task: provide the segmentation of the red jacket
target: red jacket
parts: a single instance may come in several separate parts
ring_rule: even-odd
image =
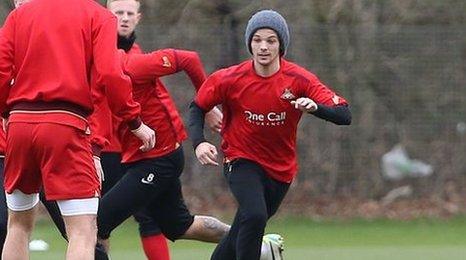
[[[97,73],[96,80],[98,84],[103,85],[112,90],[106,92],[112,103],[114,109],[120,117],[127,121],[132,121],[133,127],[137,127],[140,108],[138,104],[132,100],[131,86],[129,78],[124,75],[118,61],[116,46],[116,18],[107,10],[94,1],[86,0],[34,0],[14,10],[7,18],[0,36],[0,112],[5,114],[11,110],[65,110],[83,116],[87,116],[92,113],[93,107],[89,82],[93,65]],[[13,77],[16,82],[10,87],[9,83]]]
[[[114,116],[109,105],[111,101],[107,97],[107,91],[106,86],[97,84],[96,77],[97,73],[96,70],[92,70],[91,81],[92,98],[93,102],[94,110],[91,116],[89,116],[89,125],[91,129],[91,139],[92,149],[94,154],[100,154],[101,151],[106,152],[121,152],[120,142],[115,134],[114,126],[117,127],[122,122],[121,118]],[[123,50],[118,50],[120,66],[124,66],[122,62],[125,54]]]
[[[144,55],[138,45],[134,44],[131,50],[127,54],[122,53],[122,64],[125,73],[131,77],[133,84],[133,96],[140,103],[142,108],[141,117],[145,123],[156,131],[156,145],[154,149],[144,153],[139,150],[141,143],[130,131],[127,125],[122,124],[120,119],[111,115],[108,106],[94,109],[97,113],[92,115],[90,120],[92,135],[92,142],[101,146],[106,143],[102,151],[107,152],[117,152],[122,151],[123,162],[131,162],[146,158],[152,158],[162,156],[174,150],[177,143],[179,144],[188,137],[181,118],[171,97],[159,77],[172,74],[183,70],[187,73],[196,89],[200,88],[206,77],[200,59],[196,52],[170,49],[158,50]]]
[[[118,137],[118,128],[122,120],[118,117],[114,116],[110,107],[109,106],[109,100],[106,95],[106,90],[105,86],[97,84],[95,76],[95,70],[93,70],[93,76],[91,81],[92,95],[94,110],[93,114],[89,118],[89,123],[91,130],[91,142],[94,154],[98,154],[101,152],[114,152],[121,153],[121,146]],[[123,50],[119,50],[120,66],[123,66],[123,58],[125,54]],[[137,49],[137,54],[141,51],[137,45],[136,47],[129,51],[128,54],[133,53],[133,49]]]
[[[139,55],[127,55],[124,61],[124,70],[126,74],[130,76],[133,82],[133,95],[136,101],[140,103],[142,108],[141,115],[142,120],[150,127],[154,129],[156,133],[156,144],[154,149],[144,153],[139,150],[141,143],[129,130],[127,126],[121,125],[119,129],[119,135],[122,147],[122,162],[134,162],[142,159],[159,157],[167,154],[175,150],[176,146],[187,138],[187,134],[185,130],[180,116],[172,99],[159,77],[175,73],[184,70],[191,80],[195,88],[199,89],[206,77],[203,66],[197,53],[188,51],[169,49],[164,49],[147,54]]]

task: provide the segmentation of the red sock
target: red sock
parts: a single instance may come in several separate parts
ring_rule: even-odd
[[[141,239],[143,247],[145,254],[148,259],[149,260],[170,260],[170,257],[168,245],[167,241],[163,234],[157,234],[159,235],[155,235],[146,237],[141,237]]]

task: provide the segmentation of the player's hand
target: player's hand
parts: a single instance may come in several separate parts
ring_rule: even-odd
[[[207,142],[202,142],[196,147],[195,152],[197,158],[202,165],[213,165],[217,166],[219,165],[217,161],[217,154],[218,156],[217,150],[215,146]]]
[[[141,125],[136,129],[130,131],[143,142],[143,144],[139,149],[144,152],[146,152],[154,148],[156,141],[156,136],[154,130],[153,130],[143,123],[141,123]]]
[[[318,108],[317,104],[311,99],[306,97],[302,97],[290,102],[295,108],[308,113],[315,112]]]
[[[104,174],[103,169],[101,164],[101,160],[99,156],[95,155],[93,155],[94,164],[96,169],[96,171],[100,181],[101,184],[102,182],[103,180],[104,182]]]
[[[222,125],[223,113],[216,107],[215,107],[205,115],[205,121],[206,123],[212,131],[219,133],[221,131]]]

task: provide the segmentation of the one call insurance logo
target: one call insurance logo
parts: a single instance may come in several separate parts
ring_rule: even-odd
[[[251,111],[245,110],[247,111],[244,111],[246,118],[246,119],[249,123],[254,124],[260,126],[275,126],[284,125],[285,123],[286,116],[286,112],[270,112],[266,114],[255,113]]]

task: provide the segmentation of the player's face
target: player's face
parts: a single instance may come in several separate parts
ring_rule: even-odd
[[[25,3],[29,2],[31,0],[14,0],[15,9],[16,8],[20,6]]]
[[[129,37],[134,31],[140,19],[141,15],[139,12],[139,3],[133,0],[124,0],[122,1],[115,1],[109,4],[109,8],[112,13],[118,18],[118,35],[125,37]]]
[[[277,36],[276,32],[270,29],[260,29],[255,32],[252,38],[251,44],[251,48],[253,56],[255,63],[266,67],[279,61],[279,49],[280,45],[278,36]]]

